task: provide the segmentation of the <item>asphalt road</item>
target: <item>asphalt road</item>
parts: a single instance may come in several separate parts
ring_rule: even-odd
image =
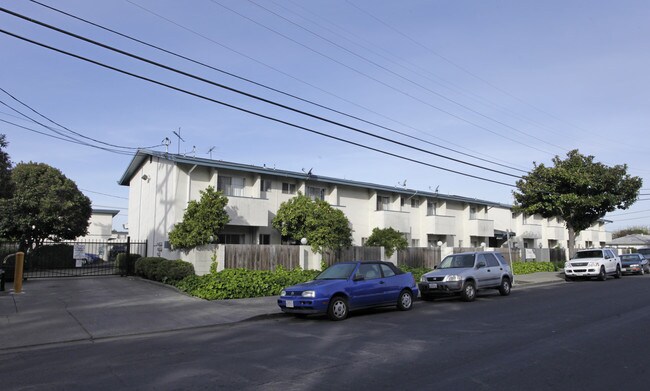
[[[93,342],[73,343],[0,354],[0,390],[134,389],[323,390],[347,389],[434,390],[646,390],[650,370],[650,276],[631,276],[618,280],[565,283],[514,291],[508,298],[492,292],[482,295],[473,303],[450,300],[417,303],[412,311],[404,312],[388,309],[357,312],[344,322],[333,322],[323,318],[296,319],[290,315],[230,325],[199,328],[134,337],[109,339]]]

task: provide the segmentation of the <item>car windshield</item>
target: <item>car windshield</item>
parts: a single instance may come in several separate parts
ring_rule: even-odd
[[[637,252],[645,256],[650,256],[650,249],[638,249]]]
[[[586,251],[581,251],[577,252],[573,259],[590,258],[601,258],[603,257],[602,250],[590,250]]]
[[[639,261],[639,255],[635,254],[628,254],[626,255],[621,255],[620,257],[621,261]]]
[[[441,263],[438,267],[438,269],[457,268],[470,268],[474,266],[474,254],[460,254],[456,255],[451,255],[446,257]]]
[[[338,263],[340,264],[335,264],[329,267],[318,275],[315,279],[318,280],[345,279],[348,279],[351,275],[357,265],[354,263]]]

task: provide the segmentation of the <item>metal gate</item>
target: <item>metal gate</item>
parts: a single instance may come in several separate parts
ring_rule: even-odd
[[[47,243],[37,248],[27,252],[25,256],[24,273],[25,278],[83,277],[88,276],[100,276],[125,274],[123,266],[118,264],[118,255],[122,253],[146,256],[147,248],[147,242],[134,242],[128,241],[68,241],[56,243]],[[4,269],[7,277],[13,278],[14,268],[14,253],[19,250],[16,243],[0,242],[0,261],[4,260],[0,268]]]

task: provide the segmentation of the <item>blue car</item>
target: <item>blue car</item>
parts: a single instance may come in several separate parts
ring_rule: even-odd
[[[332,265],[319,274],[314,280],[289,287],[283,290],[278,301],[278,305],[283,312],[303,316],[313,314],[327,314],[330,319],[335,321],[344,320],[348,316],[350,311],[365,308],[396,305],[398,309],[403,311],[410,310],[413,304],[413,298],[418,296],[418,287],[411,273],[404,272],[391,263],[376,261],[364,261],[362,262],[343,262]]]

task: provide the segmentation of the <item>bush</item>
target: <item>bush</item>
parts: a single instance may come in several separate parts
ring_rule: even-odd
[[[412,267],[402,264],[403,265],[399,265],[399,267],[402,271],[407,272],[411,272],[416,282],[418,282],[423,274],[424,274],[431,271],[432,269],[424,267]]]
[[[138,254],[128,254],[128,259],[126,253],[118,253],[116,259],[116,266],[122,273],[127,274],[133,274],[135,269],[135,265],[138,259],[142,256]]]
[[[299,268],[289,270],[279,267],[274,271],[268,271],[241,269],[227,269],[220,272],[215,272],[202,276],[190,276],[175,284],[177,288],[194,296],[209,300],[247,298],[278,295],[282,289],[288,286],[311,280],[321,272],[313,270],[306,271]]]
[[[552,272],[556,271],[556,265],[550,262],[513,262],[513,272],[515,275],[528,274],[538,272]]]
[[[74,258],[74,249],[72,245],[59,243],[59,244],[44,245],[33,250],[26,258],[28,258],[30,266],[34,268],[41,266],[46,266],[49,268],[72,268],[76,267],[76,262]]]
[[[146,257],[138,259],[135,263],[135,274],[144,278],[169,284],[173,284],[188,277],[195,276],[195,271],[192,264],[181,260],[170,260],[159,257]]]

